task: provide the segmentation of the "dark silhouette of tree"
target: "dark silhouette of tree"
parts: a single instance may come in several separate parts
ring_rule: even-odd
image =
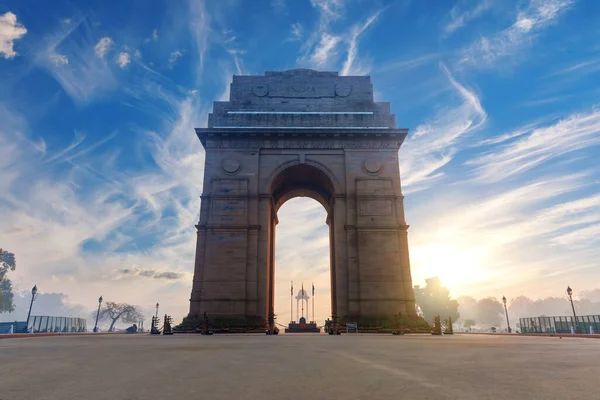
[[[15,255],[0,248],[0,313],[5,312],[10,312],[14,311],[12,283],[7,277],[7,272],[16,270],[16,264]]]
[[[443,286],[439,277],[433,277],[425,280],[426,284],[422,289],[419,285],[414,285],[415,300],[423,315],[428,320],[432,322],[434,317],[438,315],[443,319],[450,317],[455,321],[459,319],[458,306],[458,301],[450,299],[449,290]]]
[[[493,297],[487,297],[489,298],[480,299],[477,303],[477,314],[476,319],[480,324],[494,326],[499,326],[502,321],[502,314],[504,311],[503,304]]]
[[[119,303],[108,301],[103,304],[99,316],[99,321],[107,320],[111,322],[109,329],[110,332],[116,323],[120,320],[127,323],[137,323],[143,316],[136,306],[124,303]],[[96,318],[96,313],[93,313],[93,317]]]
[[[472,319],[466,319],[464,322],[463,326],[468,329],[476,325],[476,322]]]

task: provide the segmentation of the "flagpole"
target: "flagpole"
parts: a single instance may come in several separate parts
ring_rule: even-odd
[[[293,321],[293,279],[291,282],[291,292],[290,303],[291,311],[290,316],[290,320]]]
[[[302,301],[301,299],[302,303],[302,318],[304,318],[304,297],[305,295],[303,287],[303,281],[302,283]]]
[[[312,314],[313,316],[312,321],[315,322],[314,304],[315,299],[314,288],[314,283],[312,283]]]

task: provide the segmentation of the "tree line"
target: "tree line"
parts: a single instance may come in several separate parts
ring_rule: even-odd
[[[458,324],[467,328],[477,325],[497,327],[506,324],[504,306],[500,299],[493,297],[477,299],[471,296],[462,296],[455,299],[451,298],[449,290],[443,286],[439,277],[433,277],[425,280],[425,286],[415,285],[414,290],[417,312],[430,322],[438,315],[445,319],[449,317]],[[534,300],[525,296],[518,296],[507,301],[507,308],[513,329],[517,326],[519,318],[546,316],[572,316],[572,308],[566,295],[562,297],[550,297]],[[595,289],[591,291],[582,291],[574,303],[575,308],[578,315],[595,315],[600,314],[600,289]]]

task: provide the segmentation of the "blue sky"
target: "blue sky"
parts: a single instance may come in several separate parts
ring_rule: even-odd
[[[191,283],[204,154],[192,128],[204,126],[213,101],[227,99],[230,76],[301,67],[337,71],[346,75],[371,75],[378,101],[390,101],[398,126],[411,129],[400,153],[414,283],[419,284],[427,277],[439,275],[454,295],[528,297],[562,296],[567,283],[579,291],[596,289],[599,280],[600,190],[598,158],[600,139],[600,3],[592,0],[459,0],[455,1],[273,0],[82,2],[0,1],[0,246],[17,254],[18,270],[11,275],[17,290],[28,290],[35,282],[42,292],[66,294],[70,304],[93,308],[98,297],[134,303],[150,310],[157,300],[178,319],[186,314]],[[317,317],[323,319],[329,314],[328,242],[324,209],[311,199],[294,199],[281,208],[277,244],[277,313],[283,321],[289,319],[289,281],[317,282]]]

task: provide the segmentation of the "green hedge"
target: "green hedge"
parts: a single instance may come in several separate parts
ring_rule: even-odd
[[[237,333],[260,332],[264,332],[266,325],[266,321],[260,317],[250,316],[239,318],[227,318],[217,317],[211,318],[209,315],[207,325],[208,329],[216,333]],[[204,326],[203,318],[193,318],[185,317],[182,322],[174,328],[174,332],[181,333],[201,333]]]

